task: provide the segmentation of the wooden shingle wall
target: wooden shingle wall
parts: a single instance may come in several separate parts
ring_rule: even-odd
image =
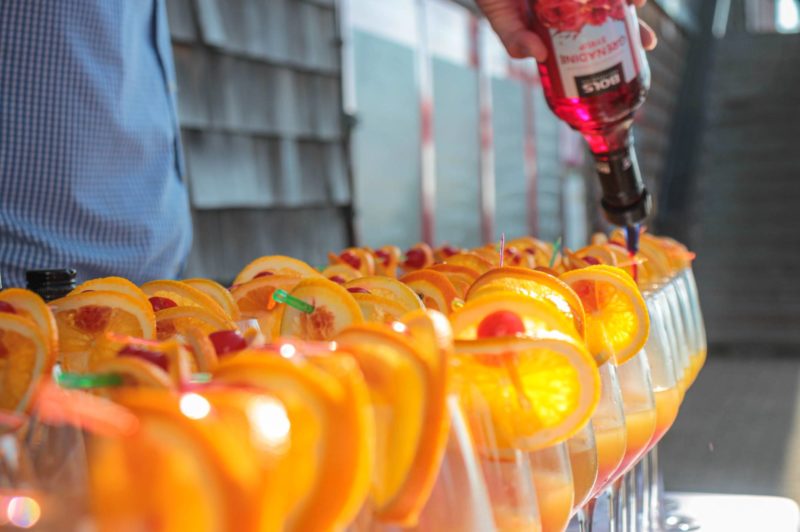
[[[704,132],[701,139],[699,162],[691,195],[692,237],[698,256],[695,268],[710,340],[714,344],[788,346],[795,352],[800,340],[800,285],[796,280],[800,268],[800,234],[797,221],[797,206],[800,201],[800,152],[797,148],[797,139],[800,134],[800,92],[796,89],[799,80],[800,34],[756,34],[746,31],[744,2],[733,2],[727,35],[716,43],[709,79]]]
[[[179,89],[179,112],[195,228],[195,241],[185,275],[230,280],[247,261],[264,254],[278,253],[296,256],[315,264],[325,262],[325,251],[348,245],[351,196],[342,116],[338,20],[334,0],[167,0]]]
[[[669,154],[669,141],[674,118],[677,108],[685,65],[690,36],[686,27],[681,26],[651,2],[641,9],[641,18],[653,27],[659,36],[659,43],[655,50],[648,53],[652,79],[651,89],[644,105],[637,114],[635,129],[637,148],[637,154],[642,172],[647,182],[649,190],[655,194],[659,194],[659,179],[663,172],[666,158]]]

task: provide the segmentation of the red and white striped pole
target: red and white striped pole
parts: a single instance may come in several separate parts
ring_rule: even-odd
[[[536,143],[534,91],[538,83],[538,78],[536,74],[525,70],[522,77],[523,87],[524,129],[525,133],[524,144],[524,164],[527,206],[527,223],[528,231],[531,236],[539,236],[538,175],[538,165]]]
[[[420,118],[420,196],[421,218],[421,239],[431,245],[435,244],[436,165],[436,153],[434,137],[433,96],[434,96],[431,59],[428,47],[427,20],[427,0],[417,0],[416,4],[417,18],[417,41],[416,58],[417,74],[416,78]]]
[[[473,66],[477,70],[478,84],[480,143],[480,194],[481,232],[483,243],[495,242],[495,232],[496,186],[493,117],[492,90],[491,76],[483,33],[488,30],[486,21],[471,16],[471,42],[472,48],[471,59]]]

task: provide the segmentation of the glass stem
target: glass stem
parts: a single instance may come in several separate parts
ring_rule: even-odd
[[[626,503],[625,504],[626,493],[625,484],[621,478],[614,481],[610,488],[609,497],[609,532],[624,532],[627,518]]]
[[[650,504],[651,500],[651,480],[652,474],[650,457],[651,453],[648,453],[642,461],[642,473],[641,482],[639,486],[640,492],[640,521],[642,530],[650,530],[650,522],[651,508]]]
[[[592,532],[595,510],[597,499],[593,497],[588,501],[584,507],[579,510],[578,517],[581,532]]]
[[[652,450],[650,454],[650,485],[649,506],[650,508],[649,521],[651,529],[660,530],[663,516],[662,511],[663,479],[660,468],[657,444]]]
[[[623,482],[625,486],[626,494],[625,503],[627,512],[626,531],[633,531],[637,530],[636,526],[637,510],[638,503],[636,499],[637,495],[636,482],[636,465],[623,477]]]

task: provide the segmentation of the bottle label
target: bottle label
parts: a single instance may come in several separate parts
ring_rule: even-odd
[[[536,0],[535,7],[537,17],[549,32],[555,61],[558,68],[565,97],[572,98],[598,96],[634,79],[638,74],[642,59],[638,55],[640,50],[638,21],[634,8],[627,5],[627,0]]]

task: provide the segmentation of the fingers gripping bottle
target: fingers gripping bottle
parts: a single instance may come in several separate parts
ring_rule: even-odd
[[[644,101],[650,84],[650,71],[640,39],[638,19],[635,9],[624,0],[527,0],[532,28],[543,40],[549,52],[546,61],[539,63],[540,76],[547,102],[556,115],[585,137],[594,156],[603,192],[602,205],[608,220],[617,225],[633,228],[645,219],[650,212],[652,200],[644,185],[635,154],[631,129],[634,113]]]

